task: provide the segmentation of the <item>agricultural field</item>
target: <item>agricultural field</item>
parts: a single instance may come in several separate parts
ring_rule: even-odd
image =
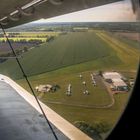
[[[121,38],[125,38],[130,40],[139,41],[140,41],[140,38],[139,33],[133,33],[129,32],[125,33],[121,32],[117,32],[116,34],[115,32],[115,35],[120,37]]]
[[[29,49],[37,45],[35,44],[37,43],[23,43],[25,44],[21,43],[12,43],[14,49],[17,50],[23,50],[25,46],[26,47]],[[11,50],[8,43],[0,43],[0,54],[6,54],[11,52]]]
[[[47,36],[57,36],[62,32],[29,32],[25,31],[27,32],[7,32],[7,34],[10,38],[10,36],[20,38],[22,37],[29,38],[27,37],[31,38],[32,37],[33,38]],[[3,35],[1,34],[0,34],[1,37]]]
[[[46,43],[47,42],[51,39],[58,36],[61,33],[57,32],[7,32],[8,37],[12,44],[15,50],[16,49],[22,49],[24,47],[33,47],[38,45],[42,43]],[[9,46],[7,42],[5,36],[4,38],[3,34],[0,34],[0,54],[4,53],[9,52],[11,51]]]
[[[25,37],[19,37],[21,38],[17,37],[8,38],[14,42],[19,42],[23,40],[26,40],[27,42],[31,40],[40,40],[44,42],[46,42],[47,38],[43,37],[45,38],[32,37],[27,37],[29,38]],[[6,38],[0,38],[0,42],[6,42]]]
[[[20,45],[23,43],[35,43],[33,42],[38,41],[47,42],[48,41],[50,37],[56,37],[61,33],[57,32],[7,32],[7,35],[9,39],[12,43],[20,43]],[[4,34],[0,34],[0,43],[4,43],[6,42],[6,38],[2,35]],[[3,44],[0,44],[0,48],[1,52],[2,50],[1,48]]]
[[[133,43],[133,40],[128,41],[124,41],[115,36],[113,36],[109,33],[102,31],[92,31],[88,32],[70,32],[64,35],[59,36],[50,42],[44,43],[40,45],[36,48],[24,53],[22,58],[19,59],[34,89],[37,86],[43,84],[59,85],[60,89],[53,93],[41,93],[35,92],[38,98],[54,110],[63,117],[69,121],[74,124],[78,121],[83,121],[93,126],[95,123],[106,122],[110,127],[112,129],[126,105],[131,92],[124,94],[117,94],[112,97],[108,92],[107,91],[100,78],[96,77],[97,86],[93,86],[91,78],[91,73],[97,73],[100,71],[110,71],[114,70],[119,72],[127,78],[131,77],[135,78],[138,65],[140,50],[137,46],[138,44]],[[0,73],[7,75],[14,79],[22,86],[30,92],[30,90],[26,82],[23,78],[20,70],[15,60],[11,59],[0,64]],[[88,92],[89,90],[89,95],[85,95],[83,92],[84,90],[83,81],[86,81]],[[73,85],[72,86],[72,92],[71,96],[67,96],[66,93],[69,84]],[[79,76],[82,73],[83,79],[81,80]],[[116,101],[112,105],[112,98]],[[129,44],[129,42],[132,42],[133,46]]]
[[[40,36],[57,36],[62,32],[20,32],[20,36],[25,36],[26,38],[27,35],[31,37],[32,35],[32,37],[35,36],[33,37]]]
[[[69,70],[65,70],[65,73],[80,72],[84,71],[89,70],[104,68],[112,68],[112,66],[117,69],[122,68],[127,69],[128,66],[132,68],[130,69],[136,69],[138,58],[139,53],[137,52],[140,50],[133,48],[131,49],[129,46],[123,44],[122,43],[120,47],[116,47],[116,44],[112,46],[109,44],[111,44],[108,40],[106,41],[103,40],[105,35],[102,33],[88,32],[90,33],[69,33],[65,35],[62,35],[58,37],[53,41],[52,42],[43,44],[36,48],[23,54],[23,56],[20,60],[23,65],[24,68],[27,75],[30,76],[56,70],[61,68],[64,67]],[[0,71],[4,73],[4,74],[8,74],[12,77],[17,79],[22,78],[21,75],[20,70],[18,70],[18,67],[15,61],[16,60],[9,60],[4,63],[0,64]],[[129,59],[130,57],[129,52],[127,53],[124,51],[129,51],[134,54],[134,59],[131,59],[132,62],[125,61],[127,62],[125,63],[124,61]],[[5,69],[8,65],[8,68],[9,66],[8,73],[6,73]],[[16,68],[17,73],[12,73],[14,72]],[[114,43],[118,43],[120,42],[116,42],[113,39]],[[129,47],[129,50],[125,48]],[[128,64],[127,68],[126,66],[128,62]],[[71,66],[70,68],[68,67]]]

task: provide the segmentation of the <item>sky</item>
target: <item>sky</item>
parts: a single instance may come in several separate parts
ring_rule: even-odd
[[[118,2],[112,3],[114,4],[109,4],[102,6],[97,7],[84,10],[77,12],[72,13],[61,16],[56,17],[47,19],[42,19],[38,21],[36,21],[37,23],[52,22],[105,22],[109,21],[118,22],[128,22],[135,21],[136,19],[135,15],[133,13],[131,4],[130,0],[123,0],[125,1]]]

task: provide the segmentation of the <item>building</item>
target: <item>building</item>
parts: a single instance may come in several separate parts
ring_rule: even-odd
[[[79,32],[83,32],[88,31],[89,28],[87,27],[77,27],[73,28],[73,31]]]
[[[40,85],[35,88],[37,90],[35,91],[41,92],[45,92],[43,93],[47,92],[51,92],[50,91],[52,87],[53,86],[48,84],[46,85]]]
[[[104,79],[106,79],[104,80],[112,85],[110,87],[112,91],[128,91],[128,85],[124,82],[123,77],[122,75],[116,72],[106,72],[102,74]]]
[[[107,81],[111,81],[113,79],[122,79],[123,78],[119,73],[115,72],[106,72],[102,74],[104,79]]]
[[[121,79],[112,79],[112,83],[116,90],[119,91],[128,91],[128,87],[126,83]]]

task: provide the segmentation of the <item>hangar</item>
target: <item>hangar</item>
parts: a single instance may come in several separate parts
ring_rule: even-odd
[[[107,82],[111,84],[110,88],[117,91],[128,91],[128,86],[123,80],[123,76],[120,74],[116,72],[105,72],[104,74],[103,72],[103,77],[105,80]]]

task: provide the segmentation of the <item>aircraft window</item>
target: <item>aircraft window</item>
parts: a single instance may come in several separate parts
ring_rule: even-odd
[[[126,107],[134,87],[136,77],[139,64],[140,50],[140,25],[136,18],[129,0],[123,2],[119,2],[70,14],[49,19],[48,20],[42,19],[38,21],[5,30],[7,34],[3,34],[2,29],[0,32],[0,83],[8,83],[5,78],[7,76],[18,84],[31,94],[33,90],[37,99],[41,101],[67,121],[82,131],[91,138],[95,140],[104,140],[114,127]],[[8,38],[12,46],[10,49],[6,36]],[[16,57],[12,50],[13,47]],[[32,116],[36,116],[35,112]]]

